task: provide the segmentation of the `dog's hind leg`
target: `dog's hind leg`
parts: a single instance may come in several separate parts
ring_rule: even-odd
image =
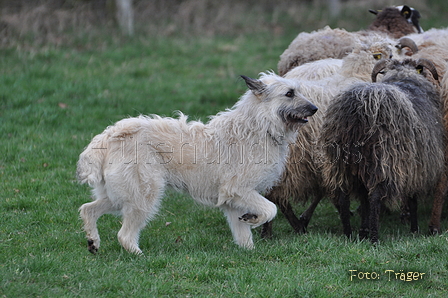
[[[133,193],[133,197],[125,201],[122,210],[123,221],[122,226],[118,233],[118,239],[121,245],[128,251],[132,253],[141,254],[142,252],[138,246],[140,232],[145,226],[147,221],[157,213],[160,201],[163,191],[163,185],[153,181],[148,183],[141,183],[147,187],[141,187],[139,192]]]
[[[129,252],[139,254],[143,253],[138,246],[140,232],[144,227],[149,216],[148,212],[143,211],[136,208],[126,206],[123,210],[123,217],[122,226],[118,233],[118,239],[121,245]]]
[[[233,236],[235,243],[240,246],[249,249],[253,249],[254,247],[252,236],[251,227],[245,223],[240,221],[239,218],[241,215],[241,211],[238,209],[234,209],[227,205],[222,205],[221,208],[226,216]]]
[[[98,218],[104,214],[117,212],[118,210],[117,206],[115,206],[107,196],[104,191],[103,187],[96,187],[95,192],[96,200],[92,202],[84,204],[79,208],[80,216],[84,223],[84,228],[88,241],[88,248],[90,252],[95,254],[97,252],[100,245],[100,239],[97,227],[97,222]]]

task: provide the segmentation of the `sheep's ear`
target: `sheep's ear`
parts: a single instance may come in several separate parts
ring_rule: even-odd
[[[262,81],[255,79],[253,79],[249,77],[242,75],[241,76],[245,81],[248,88],[257,96],[261,95],[264,91],[266,88],[266,83],[265,85]]]
[[[371,9],[369,9],[369,12],[375,15],[376,15],[380,12],[379,11]]]
[[[358,45],[355,46],[352,51],[353,54],[359,54],[361,52],[362,48],[362,46],[358,44]]]
[[[400,12],[402,16],[406,18],[407,19],[411,17],[412,13],[412,12],[410,7],[406,5],[404,5]]]

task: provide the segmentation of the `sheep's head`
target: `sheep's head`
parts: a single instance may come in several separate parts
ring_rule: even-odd
[[[341,74],[345,76],[358,78],[364,81],[368,81],[370,79],[371,71],[375,64],[379,61],[392,58],[393,50],[393,45],[388,40],[384,41],[384,37],[373,35],[372,36],[370,41],[363,43],[358,43],[352,53],[343,58],[343,64],[341,70]]]
[[[419,12],[413,8],[410,7],[406,5],[402,5],[404,6],[395,6],[397,7],[395,8],[399,10],[401,15],[406,19],[408,23],[412,24],[416,29],[418,33],[422,33],[423,31],[419,24],[419,20],[421,16]]]
[[[385,32],[389,34],[395,38],[399,38],[403,36],[408,34],[417,32],[422,33],[423,31],[419,24],[420,13],[416,10],[408,6],[404,5],[402,6],[388,7],[378,11],[376,10],[370,10],[368,11],[376,15],[376,18],[369,27],[370,30],[373,30]]]
[[[393,55],[393,53],[392,48],[393,48],[392,44],[386,41],[380,41],[376,42],[373,42],[365,47],[364,50],[367,54],[371,56],[373,62],[374,60],[376,64],[376,61],[387,59],[391,59]]]
[[[399,39],[397,44],[395,46],[398,50],[400,53],[402,50],[402,49],[407,47],[408,48],[411,50],[411,53],[408,52],[404,55],[411,56],[417,53],[418,51],[418,47],[414,41],[411,38],[407,37],[403,37]]]
[[[389,71],[394,70],[398,72],[402,71],[405,69],[411,69],[415,70],[415,73],[424,74],[424,69],[426,69],[431,73],[434,80],[438,81],[438,74],[435,65],[428,59],[421,58],[417,60],[407,59],[402,61],[394,60],[383,60],[377,63],[374,67],[372,71],[372,77],[371,75],[372,82],[376,82],[378,73],[385,74]]]

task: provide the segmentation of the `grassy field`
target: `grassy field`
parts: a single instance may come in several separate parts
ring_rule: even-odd
[[[343,234],[337,211],[326,201],[318,207],[306,235],[295,235],[280,213],[274,224],[275,237],[270,240],[262,240],[254,229],[256,249],[250,252],[234,245],[224,216],[218,210],[202,207],[183,195],[168,191],[158,217],[141,232],[140,247],[144,252],[143,256],[131,255],[122,249],[116,238],[121,218],[105,215],[98,222],[103,244],[96,256],[88,252],[77,208],[91,199],[88,187],[77,184],[75,174],[78,155],[93,137],[107,126],[124,117],[153,113],[169,116],[176,110],[181,110],[193,119],[207,120],[207,116],[231,106],[246,89],[238,74],[256,77],[260,71],[276,68],[278,58],[295,35],[259,33],[224,37],[136,37],[121,45],[112,42],[104,46],[91,46],[86,42],[74,47],[57,47],[47,46],[23,50],[19,47],[0,49],[0,180],[0,297],[11,297],[180,297],[442,297],[448,290],[448,232],[435,236],[425,235],[430,206],[420,208],[420,234],[410,235],[408,226],[401,223],[397,213],[383,215],[380,233],[381,243],[377,248],[364,241],[348,241]],[[360,219],[355,215],[353,221],[356,228]],[[445,232],[448,225],[446,216],[443,222]]]

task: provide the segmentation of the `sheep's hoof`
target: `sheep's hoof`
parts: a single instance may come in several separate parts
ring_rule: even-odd
[[[88,242],[88,249],[90,253],[95,254],[98,252],[98,248],[94,245],[94,241],[91,239],[90,239],[86,242]]]
[[[432,235],[436,235],[440,233],[440,229],[436,227],[432,226],[430,226],[429,229],[429,233]]]
[[[359,238],[362,239],[367,239],[369,234],[369,229],[362,229],[362,227],[359,231]]]
[[[307,229],[310,219],[309,217],[306,217],[302,215],[299,218],[299,223],[298,225],[293,227],[298,234],[303,234],[307,233]]]
[[[273,235],[272,234],[272,221],[271,221],[263,224],[261,232],[261,238],[266,239],[271,239]]]
[[[254,224],[258,223],[258,216],[254,214],[248,213],[247,213],[238,218],[240,219],[239,220],[246,223],[250,223]]]
[[[401,213],[400,218],[402,224],[408,224],[410,221],[410,214],[408,211],[407,213],[405,212],[403,213]]]
[[[307,224],[301,222],[303,221],[299,220],[300,221],[294,224],[290,223],[290,224],[296,233],[300,235],[302,234],[306,234],[307,233],[307,229],[306,228]]]

